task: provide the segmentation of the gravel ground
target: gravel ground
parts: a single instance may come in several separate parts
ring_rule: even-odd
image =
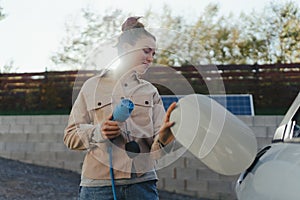
[[[24,163],[18,161],[0,158],[0,200],[53,200],[73,200],[77,199],[78,187],[80,179],[80,174],[67,170],[45,167]],[[160,200],[200,200],[202,199],[193,198],[188,196],[176,194],[164,191],[159,191],[160,196]]]

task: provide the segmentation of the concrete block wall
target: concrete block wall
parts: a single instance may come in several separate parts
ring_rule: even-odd
[[[63,131],[67,123],[68,115],[50,115],[42,116],[0,116],[0,156],[25,162],[45,166],[55,167],[80,172],[85,152],[77,151],[72,151],[66,148],[63,143]],[[189,152],[186,152],[180,155],[173,155],[159,161],[158,166],[165,166],[158,169],[158,173],[159,179],[157,188],[173,192],[202,198],[213,199],[232,200],[236,199],[234,188],[238,176],[223,176],[214,172],[209,169]],[[253,130],[257,138],[259,149],[270,143],[277,128],[284,116],[237,116],[243,121]],[[173,161],[166,164],[168,160]]]
[[[53,167],[68,169],[79,172],[81,168],[84,152],[69,151],[63,143],[63,131],[67,123],[68,116],[64,115],[37,115],[35,116],[0,116],[0,156],[3,157],[18,160],[24,162]]]

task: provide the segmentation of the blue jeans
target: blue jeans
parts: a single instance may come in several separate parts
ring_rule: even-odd
[[[159,199],[158,195],[158,191],[156,185],[156,180],[152,180],[154,181],[149,181],[133,184],[116,186],[116,192],[117,200],[157,200]],[[113,200],[113,195],[111,186],[106,186],[104,187],[80,187],[79,196],[79,200]]]

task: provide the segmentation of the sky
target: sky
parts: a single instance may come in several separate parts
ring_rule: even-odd
[[[48,69],[54,69],[55,67],[50,58],[59,48],[61,42],[66,33],[65,28],[65,24],[69,19],[75,20],[81,9],[89,6],[100,13],[103,12],[109,8],[113,9],[118,8],[127,12],[135,13],[137,15],[143,15],[144,11],[150,7],[155,12],[160,12],[164,4],[168,4],[174,14],[179,13],[188,19],[192,19],[196,17],[202,12],[204,7],[210,3],[217,3],[220,5],[221,13],[227,14],[231,12],[235,13],[246,12],[250,12],[254,9],[261,10],[270,0],[171,0],[153,0],[149,1],[143,0],[74,0],[0,0],[0,6],[7,17],[0,21],[0,71],[2,71],[2,67],[13,61],[13,72],[42,72]]]

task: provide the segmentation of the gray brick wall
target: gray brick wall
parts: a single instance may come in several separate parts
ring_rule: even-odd
[[[44,166],[56,167],[70,170],[80,172],[81,168],[81,164],[84,156],[84,152],[69,151],[63,143],[63,131],[67,123],[68,116],[64,115],[52,115],[42,116],[38,115],[36,116],[0,116],[0,156],[7,158],[23,161],[24,162],[36,164]]]
[[[61,168],[70,170],[80,172],[84,156],[84,152],[74,151],[68,150],[63,143],[63,131],[67,123],[68,115],[49,115],[47,116],[0,116],[0,156],[25,162],[46,166]],[[157,169],[159,178],[158,184],[158,188],[169,191],[203,198],[214,199],[231,200],[236,199],[234,192],[235,182],[239,176],[224,176],[214,172],[209,169],[189,152],[186,152],[181,155],[175,154],[159,161],[158,166],[163,166]],[[253,131],[257,138],[259,149],[270,143],[277,126],[281,123],[283,116],[239,116],[239,118],[247,124]]]

